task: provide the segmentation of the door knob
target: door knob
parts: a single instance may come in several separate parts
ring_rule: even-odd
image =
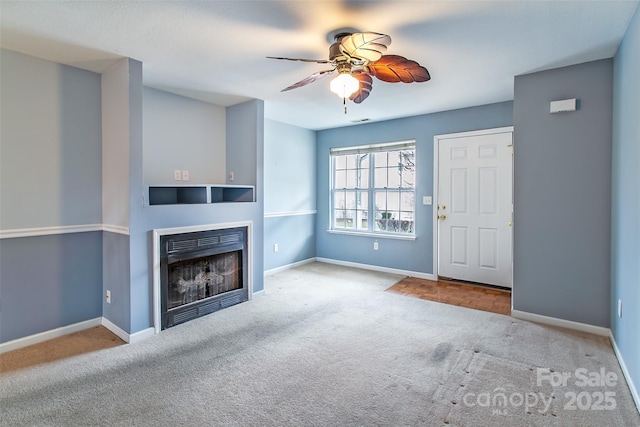
[[[508,224],[509,227],[512,227],[513,223],[512,221],[509,221]]]
[[[437,208],[440,210],[445,210],[446,208],[446,206],[445,205],[441,205]]]
[[[446,219],[446,215],[440,215],[439,214],[438,219],[442,220]]]

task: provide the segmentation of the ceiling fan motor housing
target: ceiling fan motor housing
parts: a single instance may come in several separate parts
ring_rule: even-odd
[[[340,49],[340,41],[344,35],[341,35],[339,40],[337,36],[336,37],[336,41],[332,44],[331,45],[329,49],[329,59],[332,61],[344,56]]]

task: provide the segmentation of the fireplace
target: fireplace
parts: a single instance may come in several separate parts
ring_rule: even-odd
[[[162,330],[245,301],[249,300],[248,251],[248,232],[247,227],[213,229],[159,235],[159,272],[160,320]]]

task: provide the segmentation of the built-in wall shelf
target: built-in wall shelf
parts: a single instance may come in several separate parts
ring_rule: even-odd
[[[255,190],[253,186],[230,185],[187,185],[165,186],[148,186],[148,205],[200,204],[241,202],[255,202]]]

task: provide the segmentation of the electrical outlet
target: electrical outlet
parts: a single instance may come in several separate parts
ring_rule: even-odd
[[[111,302],[111,294],[110,290],[106,290],[106,296],[105,294],[106,300],[106,301],[109,305]]]
[[[177,181],[181,181],[182,179],[182,171],[180,170],[174,170],[174,180]]]
[[[622,318],[622,300],[620,299],[618,299],[618,317]]]
[[[377,241],[374,241],[373,248],[376,252],[379,248],[379,246]]]
[[[278,252],[279,248],[279,247],[278,243],[274,243],[273,247],[273,251],[276,252]]]
[[[189,181],[189,171],[187,170],[182,170],[182,181]]]

